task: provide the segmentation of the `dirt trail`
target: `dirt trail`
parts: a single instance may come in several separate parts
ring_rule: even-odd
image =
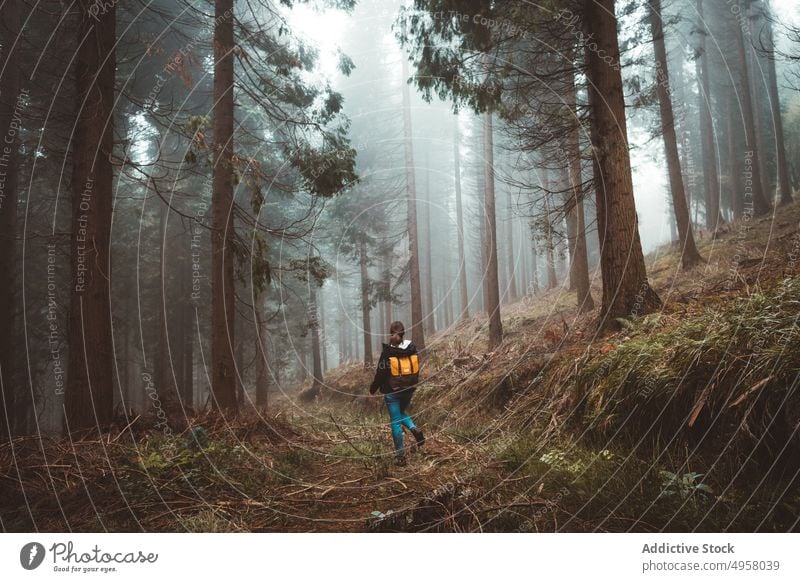
[[[328,391],[314,403],[301,405],[284,396],[270,400],[269,415],[246,414],[228,425],[212,415],[191,419],[208,433],[208,443],[200,450],[182,433],[169,438],[144,419],[80,441],[31,436],[0,444],[0,528],[9,531],[466,531],[531,529],[538,531],[658,531],[660,522],[679,532],[707,522],[706,529],[761,529],[763,510],[740,511],[743,502],[777,507],[768,490],[748,489],[687,501],[680,490],[665,500],[663,471],[677,468],[632,455],[623,447],[616,455],[608,443],[582,442],[577,447],[566,432],[551,442],[548,431],[578,405],[565,398],[561,412],[547,400],[563,398],[559,378],[533,383],[554,354],[569,365],[577,353],[603,354],[624,344],[626,331],[595,339],[590,315],[575,314],[574,295],[559,289],[503,307],[506,340],[498,351],[486,353],[484,317],[477,316],[431,338],[433,381],[416,393],[411,414],[427,433],[425,449],[411,452],[406,467],[394,467],[387,416],[380,398],[366,398],[371,373],[355,362],[327,372]],[[737,225],[719,239],[700,238],[699,248],[709,262],[687,274],[679,271],[675,249],[647,258],[653,284],[665,302],[664,325],[675,325],[760,284],[767,286],[786,276],[786,259],[800,244],[796,227],[800,204],[793,204],[775,224],[760,218],[743,230]],[[772,513],[770,528],[785,531],[800,511],[800,495]],[[715,488],[728,487],[723,476]],[[284,391],[295,398],[301,389]],[[752,502],[751,493],[765,496]],[[703,460],[692,458],[692,469]]]
[[[344,459],[325,461],[322,470],[312,477],[313,483],[306,485],[297,485],[283,495],[283,499],[288,506],[296,510],[297,525],[291,528],[300,531],[364,531],[374,511],[384,514],[410,508],[422,497],[432,490],[431,486],[448,474],[457,472],[457,464],[452,458],[453,448],[429,442],[425,452],[416,452],[409,455],[408,464],[404,467],[394,467],[391,462],[380,458],[365,461]]]

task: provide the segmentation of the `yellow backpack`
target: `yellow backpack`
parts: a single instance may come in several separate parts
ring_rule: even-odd
[[[396,356],[389,356],[388,360],[389,364],[389,371],[388,380],[390,387],[394,390],[410,387],[418,383],[419,365],[419,355],[414,351],[408,355]]]

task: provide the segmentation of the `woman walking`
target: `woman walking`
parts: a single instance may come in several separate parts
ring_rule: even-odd
[[[370,387],[370,394],[374,394],[379,390],[384,396],[384,401],[387,407],[391,422],[391,432],[395,450],[395,463],[403,466],[406,462],[403,445],[403,427],[407,428],[415,438],[417,447],[421,447],[425,441],[422,431],[416,427],[413,421],[406,411],[409,405],[417,384],[419,368],[419,358],[416,347],[411,340],[404,339],[404,326],[402,322],[396,321],[390,325],[388,344],[384,343],[374,379]]]

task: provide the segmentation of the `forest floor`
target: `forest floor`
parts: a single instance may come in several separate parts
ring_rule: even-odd
[[[209,414],[190,420],[195,432],[171,434],[142,419],[103,434],[69,440],[30,436],[0,444],[0,527],[7,531],[794,531],[800,528],[800,404],[796,393],[800,371],[800,275],[800,204],[793,204],[772,216],[730,225],[718,237],[698,236],[698,247],[707,262],[687,272],[680,270],[676,247],[664,247],[646,257],[650,282],[665,304],[657,313],[621,321],[619,332],[595,333],[596,312],[578,314],[574,294],[559,287],[503,306],[504,343],[488,353],[486,318],[478,314],[427,339],[430,351],[411,412],[428,437],[423,450],[410,449],[408,466],[394,467],[387,417],[381,399],[367,394],[373,371],[351,362],[327,373],[325,389],[312,403],[302,400],[299,386],[272,398],[267,414],[244,414],[229,425]],[[596,302],[600,297],[599,282],[592,288]]]

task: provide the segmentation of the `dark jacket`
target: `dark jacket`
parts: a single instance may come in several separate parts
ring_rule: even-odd
[[[377,366],[375,377],[370,387],[370,394],[374,394],[378,389],[383,394],[387,394],[399,392],[413,391],[415,387],[405,388],[397,391],[393,390],[389,384],[388,378],[390,374],[389,362],[389,358],[393,356],[406,356],[416,351],[416,346],[411,341],[408,346],[402,348],[383,343],[382,350]]]

